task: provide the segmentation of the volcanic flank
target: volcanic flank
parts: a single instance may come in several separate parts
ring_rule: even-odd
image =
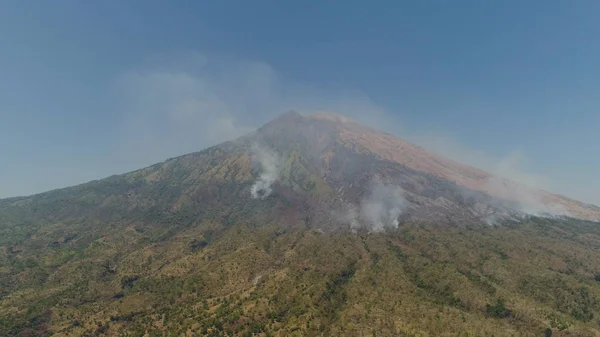
[[[406,141],[332,114],[303,115],[289,111],[244,137],[122,175],[31,196],[0,200],[0,336],[357,336],[528,335],[535,336],[556,330],[562,336],[591,336],[599,334],[597,314],[600,310],[600,229],[593,220],[600,219],[600,209],[549,192],[533,189],[436,155]]]

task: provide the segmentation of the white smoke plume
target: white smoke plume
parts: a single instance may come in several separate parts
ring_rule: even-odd
[[[406,202],[403,190],[398,186],[383,184],[380,180],[374,181],[369,195],[361,201],[360,216],[365,223],[371,226],[372,231],[382,231],[387,228],[398,228],[398,218],[406,207]]]
[[[342,222],[350,225],[351,229],[355,230],[361,228],[365,228],[373,232],[380,232],[390,228],[397,228],[399,224],[398,218],[406,208],[407,203],[404,197],[404,192],[400,187],[390,184],[386,184],[377,179],[375,179],[369,188],[369,193],[361,199],[359,207],[351,205],[345,205],[338,219]]]
[[[251,150],[252,155],[251,155],[253,162],[259,163],[261,172],[259,178],[252,186],[251,191],[252,198],[257,199],[265,199],[272,191],[272,184],[279,178],[280,170],[280,161],[278,155],[270,149],[266,147],[253,144]]]
[[[485,190],[495,195],[500,196],[504,199],[513,201],[513,205],[503,205],[506,206],[512,206],[515,210],[528,215],[539,216],[570,216],[565,207],[559,204],[543,198],[537,190],[512,182],[502,178],[492,177],[486,181]]]
[[[349,224],[351,229],[355,230],[361,227],[359,220],[359,211],[357,211],[357,207],[353,205],[347,203],[343,205],[341,210],[337,210],[333,212],[333,216],[334,216],[336,220],[343,224]]]

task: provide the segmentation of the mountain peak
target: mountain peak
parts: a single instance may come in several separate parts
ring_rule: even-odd
[[[354,121],[344,115],[327,112],[316,112],[309,115],[307,117],[319,120],[328,120],[344,124],[351,123],[357,124]]]
[[[277,116],[259,128],[259,130],[276,129],[286,128],[286,126],[293,125],[298,123],[305,118],[298,112],[294,110],[288,110],[288,111]]]
[[[291,109],[276,117],[273,121],[289,119],[296,119],[302,117],[302,114],[292,109]]]

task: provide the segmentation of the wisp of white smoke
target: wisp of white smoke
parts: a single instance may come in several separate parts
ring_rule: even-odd
[[[260,165],[261,172],[258,179],[251,188],[251,194],[253,199],[265,199],[272,191],[272,184],[278,179],[280,171],[280,161],[278,156],[275,152],[268,148],[254,144],[251,149],[252,156],[252,160]]]
[[[359,208],[352,205],[345,205],[338,220],[350,225],[351,229],[355,230],[363,227],[374,232],[381,232],[388,228],[397,228],[399,224],[398,218],[406,208],[407,203],[404,197],[404,192],[400,187],[390,184],[385,184],[376,178],[371,184],[369,192],[366,196],[361,199]]]
[[[337,219],[336,220],[343,224],[349,224],[351,229],[355,230],[361,227],[359,220],[359,213],[354,205],[344,203],[341,210],[337,210],[333,212],[333,216]]]
[[[533,189],[506,180],[501,178],[493,177],[486,180],[485,190],[508,200],[510,200],[516,203],[516,211],[529,215],[538,216],[569,216],[568,211],[562,205],[548,201],[546,201]]]
[[[383,183],[378,180],[374,181],[369,195],[361,201],[360,216],[365,223],[371,226],[372,231],[382,231],[387,228],[398,228],[398,218],[404,210],[406,206],[406,202],[403,195],[404,193],[400,187]]]

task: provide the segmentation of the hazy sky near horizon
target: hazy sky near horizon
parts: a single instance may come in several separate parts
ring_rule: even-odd
[[[339,113],[409,140],[454,159],[587,202],[600,204],[600,65],[600,1],[380,1],[178,1],[31,1],[0,1],[0,197],[30,194],[126,172],[246,134],[280,113],[294,108],[304,113],[321,110]]]

